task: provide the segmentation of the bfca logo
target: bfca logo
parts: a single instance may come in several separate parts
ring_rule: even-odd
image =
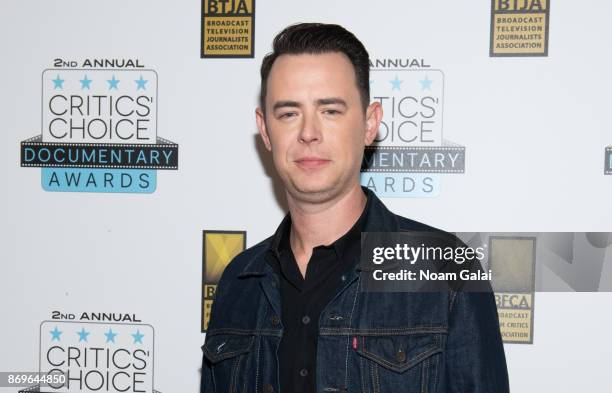
[[[22,390],[19,392],[60,392],[64,393],[107,392],[135,392],[160,393],[154,389],[154,330],[151,325],[131,322],[115,321],[117,314],[95,313],[84,313],[76,319],[74,314],[60,315],[54,311],[54,318],[62,318],[43,321],[40,326],[40,342],[39,371],[41,375],[64,375],[61,381],[45,383]],[[73,318],[78,320],[64,320]]]
[[[157,73],[151,69],[145,69],[136,61],[85,60],[78,69],[77,62],[57,60],[54,65],[76,68],[55,68],[42,71],[42,115],[41,134],[21,142],[21,167],[42,167],[41,186],[45,191],[153,193],[157,185],[157,169],[178,169],[178,145],[157,135]],[[120,68],[133,66],[133,69]],[[97,68],[110,66],[116,68]]]
[[[372,100],[380,102],[383,108],[383,118],[378,135],[373,145],[366,148],[362,165],[361,183],[383,197],[434,197],[440,195],[440,175],[446,173],[463,173],[465,165],[465,147],[443,139],[443,111],[444,75],[441,70],[432,69],[421,59],[375,59],[371,65],[370,86]]]

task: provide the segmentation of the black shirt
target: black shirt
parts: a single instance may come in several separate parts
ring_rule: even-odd
[[[290,213],[286,215],[273,237],[267,260],[280,277],[281,315],[284,331],[278,351],[281,393],[306,393],[315,392],[316,354],[319,316],[324,308],[334,296],[343,280],[345,272],[357,263],[360,256],[360,239],[370,203],[369,197],[363,211],[349,231],[330,245],[321,245],[314,248],[306,270],[305,278],[303,278],[292,251],[289,240],[291,225]]]

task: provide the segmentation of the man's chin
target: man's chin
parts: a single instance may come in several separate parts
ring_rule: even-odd
[[[322,202],[328,199],[335,194],[336,190],[335,184],[332,182],[295,182],[288,190],[291,195],[296,199],[309,202]]]

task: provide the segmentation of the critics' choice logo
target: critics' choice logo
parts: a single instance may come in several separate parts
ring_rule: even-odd
[[[200,58],[254,58],[254,42],[255,0],[202,0],[201,39]]]
[[[42,115],[41,134],[21,142],[21,167],[42,167],[42,188],[47,191],[152,193],[157,187],[157,169],[178,169],[178,145],[157,135],[157,75],[154,70],[146,69],[131,70],[119,69],[46,69],[42,75]]]
[[[201,326],[201,331],[206,332],[210,318],[210,315],[217,285],[226,266],[230,263],[232,259],[246,248],[246,231],[225,231],[203,230],[203,237],[202,281]]]
[[[442,71],[434,69],[398,69],[372,68],[370,74],[370,86],[372,101],[379,101],[383,108],[383,119],[377,137],[372,146],[366,147],[362,164],[361,183],[383,197],[434,197],[440,195],[440,175],[463,173],[465,165],[465,147],[455,144],[443,138],[443,110],[444,76]],[[376,60],[375,64],[384,64]]]
[[[158,393],[154,388],[154,328],[146,324],[79,321],[47,320],[40,324],[40,343],[39,370],[42,375],[53,375],[61,372],[66,376],[63,383],[43,384],[19,391],[21,392],[60,392],[64,393],[107,392],[135,392]]]
[[[612,146],[608,146],[605,150],[604,163],[604,174],[608,175],[612,175]]]
[[[548,50],[550,0],[491,0],[490,56],[547,56]]]

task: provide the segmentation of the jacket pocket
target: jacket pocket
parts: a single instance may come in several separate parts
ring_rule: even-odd
[[[222,334],[217,334],[208,332],[205,343],[202,347],[204,355],[211,368],[212,377],[215,393],[227,392],[232,393],[245,391],[246,376],[244,375],[248,373],[250,358],[249,354],[252,350],[254,340],[254,336],[250,335]]]
[[[381,335],[365,335],[354,337],[357,341],[354,345],[358,354],[362,357],[361,363],[362,381],[364,391],[370,391],[374,393],[401,392],[435,392],[438,376],[438,365],[440,356],[435,356],[443,352],[443,335],[438,333],[417,333],[413,334],[393,335],[389,334]]]

